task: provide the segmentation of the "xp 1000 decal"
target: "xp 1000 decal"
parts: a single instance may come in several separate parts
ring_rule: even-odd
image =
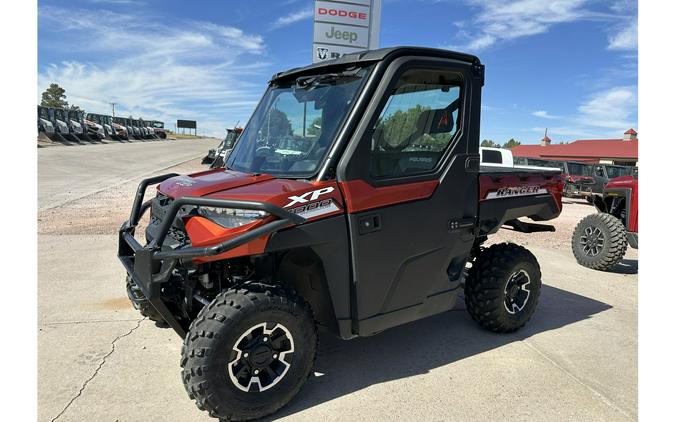
[[[334,191],[334,188],[329,186],[318,190],[310,191],[298,196],[291,196],[288,198],[291,202],[285,206],[286,208],[298,204],[303,204],[303,205],[289,209],[288,211],[296,214],[308,219],[334,212],[340,210],[340,209],[331,198],[325,199],[318,201],[319,197],[330,193]]]

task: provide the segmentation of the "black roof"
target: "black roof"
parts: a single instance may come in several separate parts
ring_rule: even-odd
[[[357,65],[362,65],[368,63],[376,62],[401,56],[418,56],[444,58],[457,60],[466,62],[476,65],[480,65],[480,61],[478,57],[473,55],[441,49],[422,47],[404,46],[362,51],[345,55],[335,59],[321,62],[302,67],[295,68],[285,71],[277,73],[272,77],[272,81],[289,77],[296,77],[303,74],[319,73],[325,69],[347,66],[351,64]]]

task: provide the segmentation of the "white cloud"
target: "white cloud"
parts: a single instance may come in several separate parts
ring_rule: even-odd
[[[591,95],[577,107],[577,112],[568,116],[552,116],[559,122],[554,126],[543,127],[539,126],[529,129],[533,132],[542,134],[547,130],[549,136],[555,141],[583,139],[594,139],[621,138],[625,130],[632,127],[637,129],[637,95],[635,86],[624,86],[597,92]],[[539,111],[532,114],[538,117],[551,116],[545,111]]]
[[[473,21],[473,26],[481,29],[476,32],[465,32],[460,35],[470,40],[462,46],[453,46],[449,47],[476,51],[489,47],[500,41],[506,41],[547,32],[554,25],[573,21],[594,15],[584,9],[590,0],[519,0],[508,2],[500,0],[468,0],[469,5],[478,8],[478,12]]]
[[[276,29],[294,24],[294,23],[311,18],[312,18],[314,14],[314,10],[311,8],[296,11],[284,16],[279,17],[272,25],[272,29]]]
[[[97,12],[97,20],[87,19],[88,15],[77,10],[52,7],[40,7],[40,31],[46,31],[45,47],[65,58],[57,63],[42,63],[38,76],[38,92],[42,92],[53,81],[65,88],[69,103],[79,105],[87,111],[109,113],[111,109],[110,102],[117,102],[116,114],[163,120],[170,129],[177,118],[196,119],[202,133],[222,135],[226,126],[232,125],[238,120],[245,122],[262,91],[268,75],[267,64],[259,59],[265,51],[264,39],[259,35],[246,33],[240,29],[208,22],[188,22],[164,24],[159,19],[149,19],[145,16],[128,15],[105,11]],[[89,58],[85,61],[72,59],[78,54]]]
[[[540,110],[532,113],[533,116],[542,118],[547,119],[559,119],[559,116],[556,116],[548,114],[548,112],[544,110]]]
[[[617,87],[596,93],[578,107],[580,115],[577,121],[586,125],[620,131],[625,130],[636,125],[637,99],[637,87],[633,86],[626,86],[624,87]]]
[[[617,33],[610,35],[608,49],[613,50],[634,50],[638,48],[638,33],[637,20],[633,20],[631,23],[627,23],[625,27],[619,29]]]

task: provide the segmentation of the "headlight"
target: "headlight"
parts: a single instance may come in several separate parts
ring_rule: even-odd
[[[269,215],[266,211],[247,210],[226,208],[208,207],[198,207],[198,213],[219,225],[228,228],[236,228],[267,217]]]

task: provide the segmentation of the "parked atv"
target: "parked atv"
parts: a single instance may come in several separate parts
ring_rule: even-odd
[[[103,138],[113,140],[119,141],[123,138],[119,136],[113,125],[112,121],[112,117],[108,115],[95,114],[91,113],[87,113],[86,118],[89,121],[101,126],[103,133]]]
[[[156,135],[161,139],[166,139],[167,137],[167,133],[164,127],[164,122],[158,121],[153,121],[155,120],[147,122],[153,127]]]
[[[82,133],[82,129],[80,125],[72,121],[67,110],[59,108],[51,108],[49,113],[53,113],[53,122],[55,127],[55,131],[65,143],[73,143],[82,144],[82,141],[78,134]]]
[[[138,130],[133,127],[131,119],[127,118],[118,117],[114,117],[112,121],[124,129],[123,130],[126,132],[127,139],[132,140],[138,140],[142,139],[139,134]]]
[[[531,251],[509,242],[485,247],[481,245],[504,224],[524,232],[554,230],[551,226],[518,221],[521,216],[544,222],[561,214],[562,182],[559,171],[480,166],[479,141],[481,89],[484,83],[484,67],[476,56],[436,49],[403,47],[367,51],[274,75],[261,101],[222,168],[188,175],[166,174],[141,181],[129,217],[119,230],[118,256],[126,271],[130,300],[148,319],[163,320],[184,339],[181,361],[183,382],[190,398],[213,417],[229,420],[257,419],[273,413],[289,402],[299,391],[312,372],[317,350],[317,325],[344,339],[374,335],[384,330],[453,309],[462,290],[468,312],[479,325],[492,332],[511,333],[526,325],[535,311],[542,284],[540,266]],[[135,238],[140,218],[149,211],[144,246]],[[403,128],[386,116],[402,114],[416,123]],[[144,203],[144,193],[149,185],[157,185],[155,197]],[[306,131],[320,119],[316,133]]]
[[[42,106],[38,106],[38,118],[37,122],[38,128],[38,132],[44,133],[48,137],[52,136],[55,132],[55,128],[52,122],[52,117],[50,117],[50,112],[49,108]]]
[[[113,117],[110,121],[110,124],[115,133],[120,139],[121,140],[125,141],[129,141],[132,139],[127,127],[115,120],[118,119]]]
[[[638,182],[637,173],[631,176],[624,176],[612,179],[607,183],[602,196],[597,195],[593,196],[593,203],[599,212],[585,217],[577,224],[572,237],[572,250],[578,263],[588,268],[605,271],[611,270],[615,264],[623,259],[628,245],[636,249],[638,248]]]
[[[91,114],[86,114],[83,121],[85,126],[87,130],[87,133],[90,138],[94,138],[100,140],[106,139],[107,135],[104,126],[96,121]]]
[[[67,113],[72,131],[80,140],[89,143],[97,141],[99,139],[93,139],[89,136],[87,127],[84,120],[84,111],[78,110],[68,110]]]
[[[202,160],[201,164],[210,164],[210,168],[218,168],[222,167],[229,154],[232,150],[237,140],[243,129],[241,128],[236,128],[232,129],[226,129],[227,133],[226,136],[216,148],[210,149],[207,155]]]

